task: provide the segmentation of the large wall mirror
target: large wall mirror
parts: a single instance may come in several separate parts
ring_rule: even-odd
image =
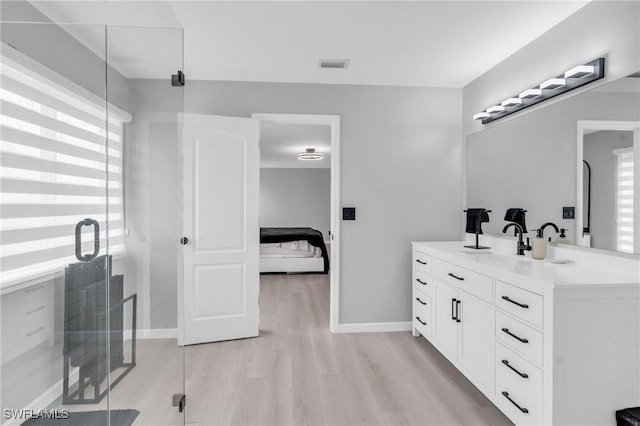
[[[492,210],[490,222],[482,224],[484,232],[499,234],[506,223],[503,219],[507,208],[524,208],[526,212],[526,224],[530,236],[536,235],[530,231],[547,222],[552,222],[565,229],[570,243],[616,251],[640,253],[640,197],[639,173],[633,173],[633,164],[640,164],[640,154],[637,125],[640,120],[640,72],[546,106],[531,112],[526,112],[468,136],[468,165],[467,206],[471,208],[486,208]],[[575,218],[563,218],[563,207],[575,207]],[[558,236],[548,227],[545,236],[554,239]]]

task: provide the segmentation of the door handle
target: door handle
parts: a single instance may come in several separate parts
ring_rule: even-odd
[[[179,241],[181,245],[187,245],[189,241],[187,237],[182,237]]]
[[[460,300],[456,300],[456,322],[460,323],[461,322],[459,310],[461,302]]]
[[[452,298],[451,302],[451,318],[452,320],[456,320],[456,315],[454,312],[454,311],[456,304],[456,299],[454,298]]]
[[[97,257],[100,249],[99,225],[97,221],[93,219],[89,218],[85,218],[84,220],[80,221],[76,224],[75,231],[75,254],[76,258],[80,261],[89,261]],[[81,230],[83,226],[94,226],[94,249],[93,253],[82,255],[82,251]]]

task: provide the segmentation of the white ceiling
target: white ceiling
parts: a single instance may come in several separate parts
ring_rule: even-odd
[[[185,61],[184,68],[187,79],[312,83],[358,84],[439,87],[462,87],[585,5],[587,1],[322,1],[249,2],[187,1],[156,2],[144,1],[55,1],[48,0],[33,3],[55,22],[105,23],[111,25],[184,28]],[[109,48],[109,58],[124,75],[131,78],[167,78],[167,69],[173,69],[182,59],[180,53],[181,35],[179,31],[153,30],[143,36],[139,30],[114,29]],[[93,28],[74,26],[67,30],[95,52],[103,49],[103,36]],[[350,59],[347,70],[319,69],[318,59]],[[149,52],[161,52],[162,58],[153,57]]]
[[[260,127],[260,142],[261,168],[330,168],[331,162],[331,142],[330,125],[307,125],[261,122]],[[307,148],[314,148],[325,156],[322,160],[308,161],[299,160],[296,155]]]

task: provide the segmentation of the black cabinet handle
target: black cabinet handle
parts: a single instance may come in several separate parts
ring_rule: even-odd
[[[417,278],[416,281],[423,285],[427,285],[427,282],[422,281],[421,279]]]
[[[420,260],[421,259],[416,259],[416,263],[417,262],[421,264],[425,265],[428,263]]]
[[[460,313],[459,311],[461,302],[460,300],[456,300],[456,322],[460,323],[461,322]]]
[[[452,320],[456,320],[456,315],[454,312],[454,311],[456,304],[456,299],[454,298],[452,298],[451,302],[451,318]]]
[[[526,308],[525,309],[529,308],[529,305],[527,304],[522,304],[511,299],[507,296],[502,296],[501,298],[504,300],[516,305],[522,308]]]
[[[514,338],[523,343],[527,343],[529,342],[528,339],[524,339],[510,332],[509,329],[505,328],[500,329],[505,333],[509,335]]]
[[[523,413],[527,414],[530,411],[526,408],[522,407],[509,397],[509,393],[503,390],[502,395],[507,399]]]
[[[449,276],[458,280],[462,281],[465,279],[462,277],[456,276],[456,275],[452,273],[448,273]]]
[[[417,301],[423,305],[425,305],[426,307],[427,303],[422,301],[419,297],[414,298],[417,300],[415,301]]]
[[[521,377],[523,378],[527,378],[529,377],[528,374],[524,373],[522,373],[509,364],[508,360],[503,359],[501,362],[505,365],[510,369],[516,373]]]
[[[427,324],[427,323],[422,321],[420,318],[420,317],[417,316],[415,317],[417,321],[426,326]]]

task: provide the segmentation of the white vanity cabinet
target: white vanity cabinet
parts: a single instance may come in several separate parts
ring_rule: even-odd
[[[555,265],[508,253],[479,253],[464,249],[462,242],[435,242],[431,243],[413,243],[413,335],[425,337],[505,414],[517,425],[615,425],[615,410],[640,405],[640,274],[638,259],[625,260],[567,252],[576,259],[566,265]],[[428,310],[416,303],[415,298],[429,299]]]

